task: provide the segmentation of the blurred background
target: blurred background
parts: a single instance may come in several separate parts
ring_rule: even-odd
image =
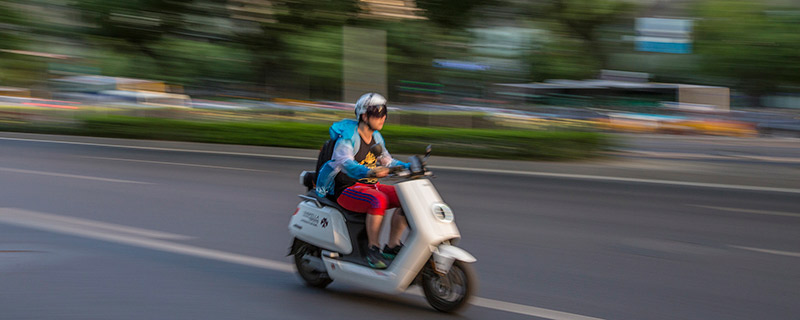
[[[27,121],[35,108],[70,110],[113,110],[148,107],[178,107],[196,110],[263,110],[307,108],[347,109],[363,91],[381,91],[398,109],[487,112],[518,128],[552,121],[612,131],[691,133],[748,136],[763,134],[800,135],[800,4],[789,0],[752,1],[732,0],[489,0],[328,0],[142,0],[120,1],[86,0],[0,0],[0,97],[6,121]]]
[[[800,291],[800,0],[4,0],[0,0],[0,187],[0,319],[455,319],[432,311],[418,295],[380,296],[335,282],[327,292],[302,287],[286,254],[290,240],[286,223],[297,207],[298,173],[312,168],[332,121],[353,117],[353,104],[362,93],[375,90],[389,97],[389,124],[382,131],[394,156],[420,153],[432,144],[436,189],[457,214],[462,246],[477,258],[481,291],[460,319],[798,319]]]

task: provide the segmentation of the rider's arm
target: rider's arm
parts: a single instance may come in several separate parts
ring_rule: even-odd
[[[384,151],[384,155],[380,157],[380,162],[383,166],[388,167],[402,166],[407,169],[409,168],[410,164],[393,158],[391,156],[387,151]]]
[[[380,143],[383,148],[383,154],[379,157],[379,161],[380,165],[387,167],[403,166],[406,169],[408,169],[410,165],[407,163],[393,158],[386,148],[385,143],[382,136],[379,132],[375,132],[374,135],[376,138],[378,143]]]
[[[354,160],[354,155],[353,142],[347,139],[339,139],[336,144],[332,158],[334,167],[340,167],[344,173],[351,177],[351,178],[358,179],[366,178],[368,176],[370,169],[365,166],[360,164]]]

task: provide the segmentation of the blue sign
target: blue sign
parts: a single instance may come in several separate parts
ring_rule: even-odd
[[[666,53],[687,54],[691,53],[691,44],[689,43],[668,42],[648,41],[644,41],[636,40],[636,51],[657,52]]]
[[[440,60],[438,59],[433,61],[433,66],[441,68],[453,69],[473,71],[482,71],[489,70],[489,66],[470,62],[463,61],[449,60]]]
[[[691,41],[692,21],[684,19],[643,18],[636,18],[636,51],[671,53],[686,54],[691,53]]]

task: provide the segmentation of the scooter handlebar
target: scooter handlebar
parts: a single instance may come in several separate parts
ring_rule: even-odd
[[[433,172],[429,171],[423,165],[420,170],[416,172],[414,172],[402,166],[389,167],[390,171],[387,177],[390,178],[407,178],[412,179],[424,176],[433,176]]]

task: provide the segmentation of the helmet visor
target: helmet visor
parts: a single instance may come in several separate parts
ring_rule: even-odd
[[[371,105],[366,108],[366,112],[365,112],[368,117],[376,117],[378,118],[383,117],[387,115],[387,109],[386,105]]]

